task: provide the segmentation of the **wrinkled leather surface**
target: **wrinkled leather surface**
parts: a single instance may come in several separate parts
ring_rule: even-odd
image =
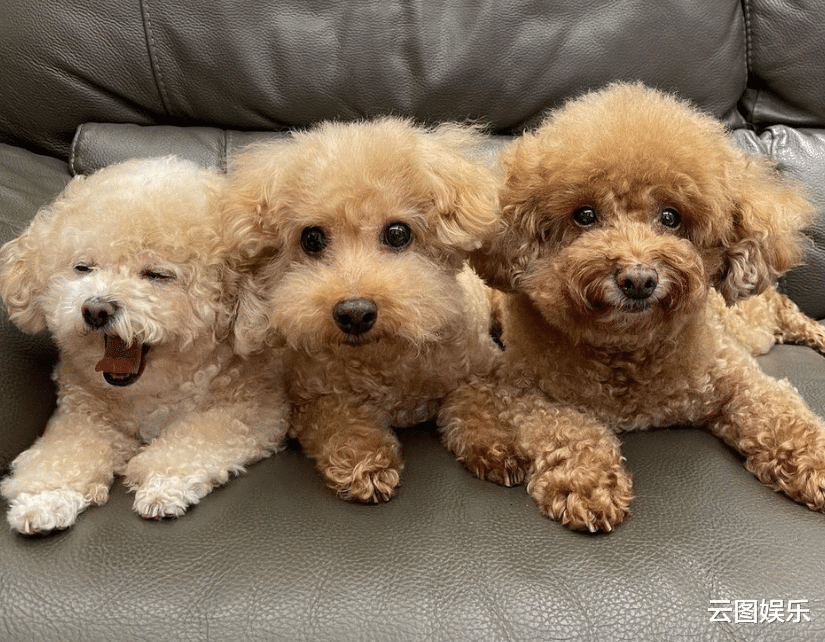
[[[743,104],[748,119],[759,127],[768,126],[779,122],[799,127],[825,127],[825,85],[822,81],[822,71],[825,66],[825,13],[819,0],[748,0],[744,3],[748,41],[748,65],[751,76]]]
[[[0,533],[0,574],[4,640],[164,641],[259,640],[424,640],[443,642],[459,640],[728,640],[792,641],[825,639],[824,518],[764,488],[744,469],[737,457],[706,432],[684,429],[628,435],[623,444],[637,492],[632,517],[613,534],[592,536],[573,533],[539,515],[523,488],[506,489],[471,478],[440,445],[434,432],[415,428],[400,433],[407,465],[402,490],[389,504],[374,506],[346,504],[325,489],[308,459],[291,449],[259,464],[175,522],[145,522],[130,511],[131,497],[117,486],[107,506],[89,510],[72,531],[36,540]],[[710,599],[807,599],[811,622],[738,626],[709,623]]]
[[[519,129],[565,97],[618,78],[635,78],[684,94],[721,117],[732,117],[746,81],[744,16],[739,1],[723,0],[694,4],[676,0],[612,3],[593,0],[548,5],[544,0],[513,0],[480,3],[394,0],[366,2],[227,0],[165,2],[160,0],[54,0],[34,7],[26,2],[4,3],[0,25],[0,57],[4,63],[0,110],[0,140],[66,158],[76,126],[87,121],[212,126],[231,129],[281,129],[331,118],[349,119],[391,113],[430,120],[477,118],[499,130]]]
[[[399,496],[383,506],[347,505],[325,488],[312,464],[293,446],[210,495],[181,520],[144,522],[131,511],[131,496],[117,483],[107,505],[87,511],[70,532],[28,539],[0,527],[0,641],[46,640],[199,642],[245,640],[648,640],[825,641],[825,518],[763,487],[745,470],[739,457],[702,429],[667,429],[621,437],[637,495],[630,518],[611,535],[576,534],[542,517],[523,488],[507,489],[471,478],[441,445],[431,425],[400,432],[407,466]],[[639,78],[682,93],[737,127],[733,137],[747,150],[773,155],[782,170],[806,182],[819,206],[825,206],[821,37],[822,13],[812,0],[790,3],[776,0],[546,3],[539,0],[478,3],[389,1],[348,3],[121,0],[54,0],[48,3],[6,3],[0,11],[0,54],[4,64],[0,97],[0,243],[12,237],[76,174],[128,157],[176,153],[216,166],[259,134],[241,131],[282,129],[328,117],[351,118],[392,111],[425,120],[478,117],[503,132],[533,125],[544,110],[585,89],[616,78]],[[50,373],[56,354],[48,337],[22,334],[0,319],[0,469],[40,434],[55,403]],[[825,358],[805,348],[780,345],[759,361],[768,374],[790,378],[817,413],[825,416]],[[799,623],[712,624],[708,610],[712,600],[807,600],[811,620]],[[820,219],[810,232],[814,242],[807,264],[790,274],[782,285],[811,315],[825,317],[825,230]],[[478,157],[492,162],[504,136],[478,150]]]

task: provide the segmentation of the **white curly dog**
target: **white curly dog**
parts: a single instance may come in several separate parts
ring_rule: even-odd
[[[176,517],[245,466],[280,449],[289,422],[279,354],[274,350],[244,359],[234,356],[230,338],[239,281],[227,262],[233,248],[224,247],[217,229],[217,205],[224,180],[221,174],[172,157],[115,164],[90,176],[74,178],[55,202],[39,211],[24,234],[0,248],[0,291],[11,320],[26,333],[49,330],[60,351],[54,376],[58,387],[58,405],[42,436],[12,463],[12,474],[1,482],[0,490],[9,503],[8,520],[12,528],[26,535],[70,527],[87,506],[106,502],[115,475],[124,475],[126,485],[135,491],[134,509],[144,518]]]

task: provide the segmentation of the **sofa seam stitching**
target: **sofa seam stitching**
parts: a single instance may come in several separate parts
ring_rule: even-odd
[[[221,139],[222,144],[221,157],[219,161],[219,165],[222,172],[226,173],[228,168],[228,149],[231,142],[231,133],[227,128],[223,132],[222,141]]]
[[[746,64],[745,77],[745,84],[746,90],[750,87],[753,74],[753,43],[752,20],[752,5],[751,0],[742,0],[743,14],[743,23],[745,42],[745,60]],[[756,111],[756,104],[759,99],[760,90],[758,86],[753,88],[754,96],[752,104],[748,114],[745,117],[749,125],[753,125],[754,114]]]
[[[750,78],[752,70],[752,36],[751,13],[751,5],[750,0],[743,0],[744,33],[745,37],[746,71],[746,82]]]
[[[84,127],[84,123],[80,123],[77,128],[70,147],[69,166],[70,172],[73,176],[77,174],[76,167],[77,147],[80,143],[80,139],[82,135],[82,131]]]
[[[152,22],[149,9],[149,0],[140,0],[140,7],[144,28],[147,51],[149,58],[152,76],[163,108],[168,116],[171,112],[170,107],[160,66],[160,61],[156,51],[155,37],[152,27]]]

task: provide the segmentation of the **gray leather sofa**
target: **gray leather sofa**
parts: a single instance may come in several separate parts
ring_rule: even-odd
[[[522,487],[504,488],[472,478],[440,444],[434,428],[427,425],[400,433],[407,465],[399,496],[382,506],[344,504],[325,488],[312,463],[293,447],[259,464],[176,521],[146,522],[131,511],[131,497],[117,484],[107,505],[87,511],[70,531],[28,539],[0,527],[0,640],[160,641],[297,640],[712,640],[825,641],[825,518],[758,484],[734,453],[701,429],[667,429],[622,437],[637,496],[630,518],[609,536],[574,533],[541,516]],[[53,198],[73,175],[124,157],[173,152],[218,165],[258,132],[277,132],[330,118],[352,119],[390,113],[431,121],[477,118],[499,136],[515,135],[565,98],[615,79],[639,79],[691,99],[730,124],[739,145],[776,157],[786,172],[807,182],[818,205],[825,206],[825,12],[818,0],[661,0],[657,2],[400,0],[329,2],[314,0],[176,0],[20,0],[0,7],[0,242],[15,236],[43,203]],[[57,353],[46,336],[24,337],[3,318],[0,333],[0,468],[33,442],[55,405],[50,371]],[[772,375],[790,378],[817,412],[825,416],[825,359],[811,350],[780,345],[760,361]],[[825,219],[819,219],[807,263],[787,276],[782,286],[812,317],[825,318]],[[492,158],[501,137],[481,151]]]

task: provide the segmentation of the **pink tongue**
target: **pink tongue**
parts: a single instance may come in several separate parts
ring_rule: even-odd
[[[137,342],[128,347],[121,338],[105,335],[105,350],[104,357],[96,364],[95,371],[123,375],[136,374],[140,369],[140,363],[142,355],[142,346]]]

